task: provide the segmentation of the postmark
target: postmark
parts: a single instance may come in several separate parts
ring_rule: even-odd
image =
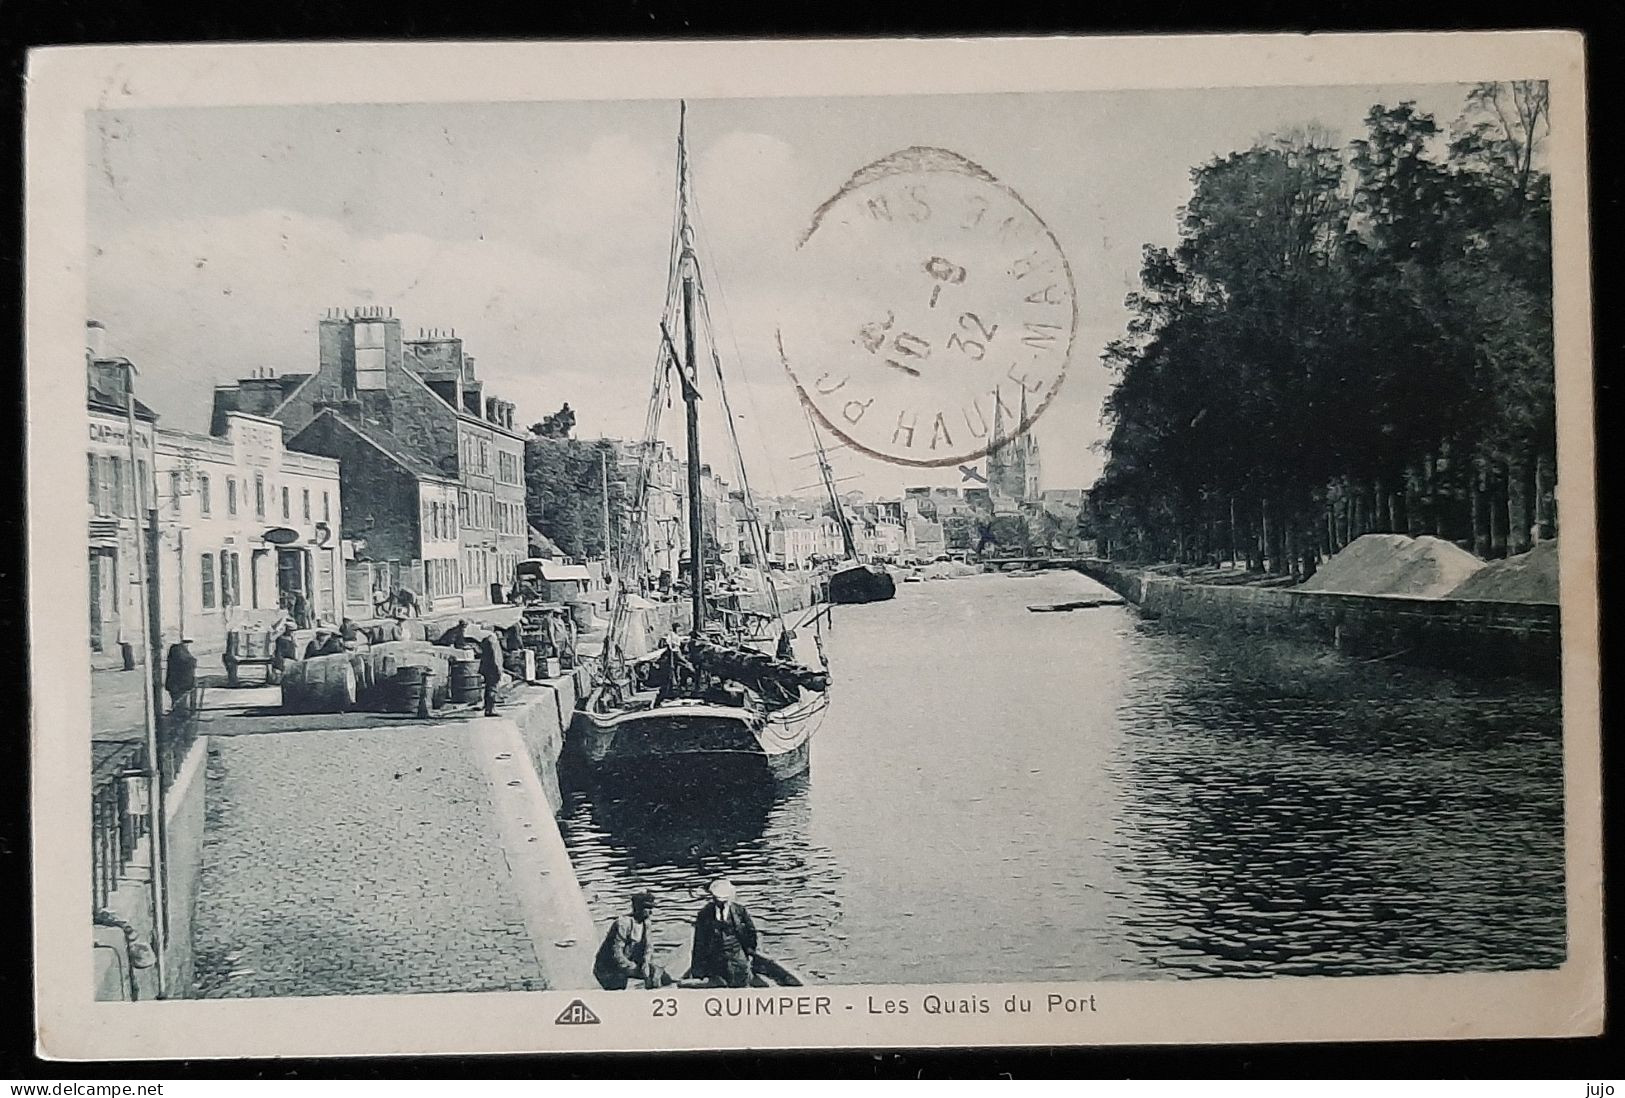
[[[1076,287],[1068,260],[1050,226],[1012,189],[975,162],[947,149],[912,146],[863,167],[817,210],[797,244],[795,275],[804,306],[785,318],[778,331],[780,358],[806,405],[825,426],[855,448],[882,460],[912,467],[950,466],[976,460],[998,443],[1029,430],[1064,383],[1077,326]]]

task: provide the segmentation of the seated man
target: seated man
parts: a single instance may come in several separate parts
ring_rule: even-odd
[[[689,978],[708,981],[713,987],[750,987],[753,963],[758,943],[757,931],[746,908],[735,901],[736,889],[728,880],[718,879],[709,886],[711,900],[696,914]]]
[[[448,647],[461,647],[468,643],[466,632],[470,623],[467,619],[461,619],[453,626],[445,631],[434,642],[437,646]]]
[[[635,979],[648,990],[676,983],[665,970],[651,961],[651,935],[650,918],[654,905],[654,896],[648,892],[640,892],[632,896],[632,914],[616,917],[595,956],[594,976],[605,990],[625,990]]]

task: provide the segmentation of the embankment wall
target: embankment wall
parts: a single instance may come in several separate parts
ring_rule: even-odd
[[[1079,564],[1079,570],[1131,601],[1148,617],[1216,626],[1244,632],[1280,634],[1334,646],[1353,655],[1397,660],[1487,675],[1517,675],[1555,681],[1560,673],[1561,633],[1557,605],[1346,594],[1278,588],[1194,584],[1175,577],[1152,575],[1132,566],[1092,559]]]
[[[193,918],[202,861],[205,823],[207,736],[195,740],[165,796],[166,904],[169,914],[164,956],[165,998],[191,997],[195,988]],[[128,944],[121,930],[96,926],[93,930],[95,997],[100,1000],[157,999],[157,969],[131,970]],[[110,909],[133,926],[140,941],[154,942],[150,877],[143,866],[137,872],[124,875],[109,902]]]
[[[557,678],[543,680],[539,685],[522,687],[522,698],[512,708],[512,715],[552,811],[556,814],[562,807],[557,764],[564,745],[564,738],[581,693],[578,674],[568,674]]]

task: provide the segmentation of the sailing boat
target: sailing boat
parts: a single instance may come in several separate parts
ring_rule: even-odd
[[[573,731],[588,762],[602,769],[631,770],[648,779],[669,783],[679,764],[697,764],[708,781],[731,769],[779,779],[796,777],[808,770],[810,739],[828,702],[829,675],[820,633],[815,633],[822,668],[807,667],[794,658],[793,629],[784,622],[775,587],[769,582],[766,593],[779,626],[775,634],[748,627],[742,615],[726,613],[707,579],[699,426],[701,372],[697,336],[705,334],[722,415],[727,423],[756,559],[766,561],[765,542],[753,503],[711,327],[692,224],[685,105],[680,108],[677,205],[660,342],[632,503],[632,531],[622,542],[612,614],[591,690],[574,717]],[[686,636],[671,632],[645,651],[628,655],[650,639],[631,625],[650,605],[633,590],[642,564],[645,510],[662,410],[675,372],[685,410],[687,496],[689,629]],[[803,624],[819,631],[828,607],[816,609]],[[682,352],[678,352],[672,328],[680,328]]]
[[[820,431],[804,404],[803,408],[814,443],[814,450],[832,511],[841,533],[845,554],[844,559],[836,563],[828,578],[828,596],[831,603],[858,604],[887,600],[895,597],[895,581],[890,571],[878,564],[864,560],[857,548],[851,520],[836,489],[834,476]]]

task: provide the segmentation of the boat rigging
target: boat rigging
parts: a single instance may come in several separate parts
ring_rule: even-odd
[[[573,727],[589,761],[609,768],[702,761],[713,778],[721,762],[745,763],[746,771],[790,778],[807,770],[810,739],[828,702],[830,674],[821,639],[823,615],[817,612],[801,625],[813,625],[820,667],[809,667],[798,660],[777,589],[764,569],[762,587],[772,614],[748,613],[708,578],[700,429],[702,336],[713,368],[719,417],[728,427],[755,561],[766,563],[766,544],[738,439],[695,246],[684,103],[679,116],[676,206],[658,351],[632,498],[632,531],[621,543],[610,622],[589,694],[577,712]],[[650,644],[651,615],[666,608],[641,597],[635,578],[643,573],[646,508],[662,411],[670,399],[673,372],[683,401],[686,469],[688,629],[685,637],[674,627]],[[777,624],[770,633],[759,626]]]

